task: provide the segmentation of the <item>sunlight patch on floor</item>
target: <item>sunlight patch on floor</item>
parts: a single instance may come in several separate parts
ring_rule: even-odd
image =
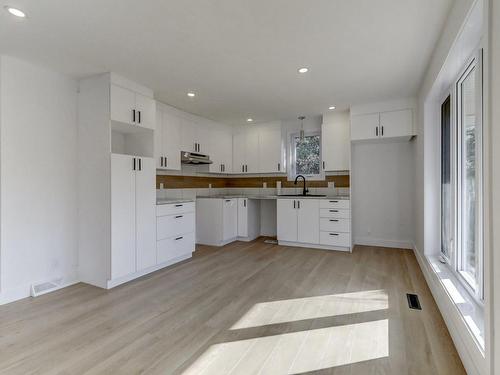
[[[231,327],[231,330],[262,326],[266,325],[290,322],[302,320],[372,311],[383,310],[388,308],[388,293],[384,290],[373,290],[367,291],[330,295],[301,298],[267,302],[259,303],[255,304],[242,318]]]
[[[217,344],[213,345],[182,374],[186,375],[215,374],[219,375],[224,374],[294,374],[346,365],[364,361],[372,360],[389,356],[388,319],[374,321],[277,335]]]

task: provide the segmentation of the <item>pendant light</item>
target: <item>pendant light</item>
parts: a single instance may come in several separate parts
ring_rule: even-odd
[[[305,116],[299,116],[298,118],[301,122],[301,127],[299,135],[300,142],[304,142],[305,138],[304,123]]]

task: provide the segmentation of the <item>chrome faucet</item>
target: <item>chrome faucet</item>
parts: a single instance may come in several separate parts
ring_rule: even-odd
[[[302,175],[297,175],[295,179],[295,180],[294,184],[297,185],[298,179],[301,178],[303,179],[303,194],[301,195],[307,195],[308,191],[308,189],[306,187],[306,178]]]

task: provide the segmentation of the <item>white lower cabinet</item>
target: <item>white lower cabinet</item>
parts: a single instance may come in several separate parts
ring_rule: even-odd
[[[176,262],[190,257],[195,250],[195,206],[193,202],[188,202],[184,203],[166,204],[157,206],[156,230],[157,236],[157,243],[156,247],[158,264],[172,264]]]
[[[238,231],[237,235],[239,240],[246,241],[252,241],[260,235],[260,203],[258,200],[245,198],[238,198],[238,209],[237,207],[238,216],[237,223],[238,227]]]
[[[279,242],[292,245],[314,247],[329,249],[351,251],[350,218],[350,206],[348,200],[301,199],[278,199],[277,206],[277,233]]]
[[[156,194],[154,187],[155,183],[155,164],[152,158],[135,157],[127,155],[111,154],[111,280],[119,279],[143,270],[156,264],[154,212],[155,208]]]
[[[221,246],[236,240],[238,236],[238,198],[229,199],[219,198],[197,198],[196,205],[197,205],[196,214],[196,242],[200,244],[215,246]]]

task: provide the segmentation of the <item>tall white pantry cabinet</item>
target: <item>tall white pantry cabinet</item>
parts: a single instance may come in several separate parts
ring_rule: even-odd
[[[112,73],[108,73],[81,80],[79,90],[79,122],[78,167],[79,231],[78,235],[79,257],[79,277],[81,281],[103,288],[110,288],[160,268],[157,263],[156,234],[156,198],[155,181],[156,171],[153,151],[156,110],[152,91]]]

